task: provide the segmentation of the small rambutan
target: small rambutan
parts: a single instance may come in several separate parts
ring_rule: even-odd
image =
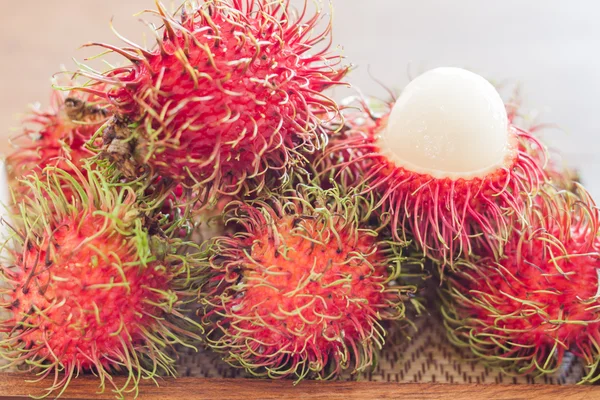
[[[545,161],[531,155],[532,148],[540,155],[544,154],[544,147],[529,133],[508,123],[505,106],[493,86],[480,76],[458,68],[438,68],[430,71],[413,80],[402,92],[399,98],[382,112],[374,113],[364,102],[362,111],[348,109],[345,126],[332,138],[324,156],[316,162],[318,171],[351,186],[357,182],[366,182],[368,189],[379,193],[382,212],[391,215],[394,238],[405,241],[410,235],[425,255],[445,265],[450,264],[459,256],[469,256],[478,248],[491,249],[499,254],[513,227],[522,223],[524,212],[546,178],[542,169]]]
[[[207,344],[216,351],[224,353],[224,359],[232,365],[244,368],[254,375],[275,378],[294,376],[299,380],[308,376],[320,379],[335,377],[343,371],[360,372],[374,365],[377,350],[383,346],[386,330],[383,325],[387,321],[408,321],[406,317],[407,303],[420,304],[413,298],[417,288],[414,282],[407,283],[406,277],[423,278],[421,262],[402,255],[405,245],[393,242],[384,234],[383,228],[370,226],[372,198],[356,196],[340,197],[337,188],[327,190],[300,185],[297,192],[277,199],[257,200],[250,203],[232,203],[226,207],[227,221],[234,221],[240,228],[236,234],[213,239],[207,261],[209,268],[207,284],[200,290],[201,319],[207,330]]]
[[[56,90],[52,93],[50,111],[42,111],[36,106],[23,122],[23,131],[13,142],[16,148],[7,158],[10,178],[12,182],[34,171],[41,171],[47,166],[55,166],[65,169],[70,167],[64,160],[68,160],[75,165],[81,165],[81,160],[95,155],[84,147],[86,143],[109,117],[106,104],[102,104],[96,96],[79,93],[70,93],[66,98],[61,91]]]
[[[13,263],[0,265],[0,276],[7,285],[0,290],[0,309],[9,313],[0,320],[0,357],[24,370],[37,373],[41,380],[50,376],[53,382],[44,395],[62,394],[73,378],[84,372],[90,372],[98,376],[102,391],[108,383],[120,398],[127,392],[137,396],[138,383],[143,379],[155,380],[157,373],[175,374],[174,360],[167,351],[176,344],[190,346],[190,341],[199,339],[193,331],[194,326],[198,333],[202,328],[183,315],[185,302],[193,298],[194,267],[192,255],[183,254],[182,249],[187,243],[179,240],[149,235],[145,228],[135,192],[131,186],[110,183],[101,170],[88,167],[83,171],[70,162],[68,171],[49,166],[39,175],[32,175],[20,183],[29,187],[29,194],[19,203],[20,214],[13,219],[14,237],[20,244],[14,248]],[[127,378],[121,386],[113,378],[113,374],[125,374]],[[64,194],[65,188],[70,188],[68,199]]]
[[[576,194],[567,191],[558,192],[546,187],[543,193],[538,196],[530,211],[529,224],[526,228],[515,231],[505,247],[504,255],[498,260],[490,253],[475,261],[457,261],[458,268],[447,275],[442,292],[442,312],[452,343],[469,348],[475,356],[508,372],[523,374],[532,373],[548,373],[556,370],[562,363],[565,353],[569,351],[581,356],[595,369],[600,362],[600,318],[598,296],[599,287],[600,253],[598,232],[600,227],[598,211],[587,193],[580,188]]]
[[[337,113],[336,103],[321,93],[328,87],[338,84],[348,69],[338,66],[341,57],[329,54],[331,25],[327,25],[322,33],[313,35],[321,18],[320,11],[309,17],[306,5],[298,17],[290,8],[289,1],[249,0],[210,0],[194,6],[188,1],[181,7],[181,17],[169,16],[158,2],[155,14],[160,17],[164,28],[156,30],[158,46],[150,51],[126,41],[129,46],[122,49],[108,45],[97,44],[120,54],[130,60],[132,64],[99,74],[84,70],[78,73],[107,86],[101,91],[92,84],[79,89],[105,97],[114,106],[115,116],[104,131],[104,154],[127,172],[148,164],[159,174],[187,187],[209,188],[212,193],[231,194],[261,191],[266,171],[286,171],[302,158],[296,155],[299,150],[310,152],[322,147],[326,134],[319,116]]]

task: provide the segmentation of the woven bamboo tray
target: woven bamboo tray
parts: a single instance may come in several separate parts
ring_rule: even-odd
[[[542,384],[555,385],[576,384],[583,375],[583,367],[576,359],[568,359],[557,373],[538,377],[530,376],[509,376],[474,360],[471,354],[466,350],[459,349],[448,342],[444,328],[439,318],[433,315],[417,319],[418,330],[409,342],[403,335],[390,335],[375,368],[370,372],[354,376],[343,376],[340,381],[411,383],[512,384]],[[184,350],[179,356],[179,372],[181,377],[206,378],[252,378],[241,369],[234,368],[222,361],[220,355],[207,350],[201,350],[197,353],[192,350]],[[303,386],[302,382],[296,386]]]

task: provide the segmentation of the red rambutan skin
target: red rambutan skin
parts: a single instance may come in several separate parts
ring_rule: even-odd
[[[508,153],[504,165],[486,176],[467,179],[436,178],[426,174],[417,173],[398,166],[382,152],[377,143],[380,132],[385,129],[387,118],[393,104],[389,104],[385,112],[376,115],[364,101],[361,105],[363,111],[352,110],[344,115],[345,125],[330,141],[324,155],[317,160],[315,169],[323,176],[329,176],[350,187],[361,181],[367,184],[367,190],[374,190],[379,193],[381,212],[391,219],[393,233],[397,241],[413,239],[424,255],[444,266],[451,266],[458,257],[468,257],[482,249],[501,254],[503,245],[507,241],[513,227],[524,223],[523,215],[530,202],[546,179],[543,169],[545,149],[531,134],[514,126],[509,127],[513,150]]]
[[[400,278],[400,264],[405,261],[394,246],[380,241],[372,231],[357,229],[346,215],[331,210],[325,214],[301,212],[302,205],[292,212],[288,203],[285,209],[258,203],[255,207],[239,204],[235,213],[241,232],[233,236],[216,238],[211,249],[209,282],[199,295],[204,306],[203,322],[209,328],[207,342],[212,348],[227,353],[226,361],[241,367],[256,375],[277,378],[291,376],[301,379],[308,375],[324,379],[336,376],[349,367],[355,373],[373,365],[376,350],[382,347],[385,331],[380,323],[387,320],[402,320],[405,316],[404,302],[417,288],[391,281]]]
[[[507,371],[525,374],[533,372],[545,373],[554,372],[560,365],[567,350],[585,358],[588,365],[597,365],[600,359],[596,344],[600,338],[599,305],[597,298],[600,262],[598,231],[599,225],[598,211],[587,194],[580,190],[578,194],[555,192],[551,189],[545,189],[555,194],[541,194],[536,200],[527,229],[515,232],[506,246],[504,256],[496,262],[493,255],[485,255],[476,262],[459,262],[460,268],[448,275],[443,297],[444,301],[442,310],[451,340],[460,346],[469,347],[473,353],[492,365],[499,366]]]
[[[6,311],[0,321],[0,356],[14,365],[23,367],[43,377],[53,376],[54,382],[45,395],[58,391],[61,396],[73,377],[85,372],[92,372],[99,378],[102,391],[107,382],[120,397],[125,392],[136,395],[140,379],[153,379],[158,373],[175,374],[174,361],[164,350],[176,344],[188,346],[188,339],[199,340],[190,327],[195,324],[183,315],[183,302],[190,300],[195,274],[201,271],[190,268],[194,255],[181,255],[177,250],[187,244],[164,233],[162,238],[150,236],[142,225],[145,218],[139,206],[137,195],[131,186],[110,183],[104,171],[88,166],[83,170],[66,160],[69,170],[48,167],[39,175],[33,175],[19,182],[28,188],[28,195],[19,204],[19,212],[14,219],[14,237],[20,242],[13,252],[13,262],[0,264],[0,277],[6,284],[0,288],[0,311]],[[129,375],[122,386],[114,381],[112,375],[116,371]],[[175,229],[169,226],[167,233]]]
[[[146,266],[139,265],[136,244],[112,231],[96,237],[97,227],[107,223],[103,217],[87,216],[81,219],[66,218],[53,234],[37,248],[19,254],[15,261],[15,266],[4,271],[11,277],[11,285],[14,291],[9,299],[15,320],[6,322],[11,329],[21,321],[37,327],[17,335],[23,347],[35,353],[37,359],[51,360],[66,367],[67,376],[73,370],[89,370],[97,367],[97,363],[101,363],[103,368],[111,368],[116,360],[125,361],[127,352],[139,342],[146,340],[146,332],[162,314],[160,308],[153,305],[159,303],[162,296],[159,292],[168,290],[170,277],[158,263],[152,263]],[[116,267],[118,263],[132,265],[124,268]],[[35,309],[44,311],[36,314]],[[79,224],[79,230],[72,229]]]
[[[51,96],[50,107],[48,111],[33,110],[23,121],[23,132],[13,140],[15,151],[7,157],[7,161],[11,180],[19,179],[33,171],[41,171],[47,166],[55,166],[65,170],[70,168],[66,160],[79,167],[83,160],[91,157],[95,154],[84,147],[86,143],[109,117],[108,112],[102,105],[97,97],[89,94],[70,94],[67,98],[60,91],[54,90]]]
[[[267,171],[287,170],[300,159],[296,153],[300,150],[310,152],[322,146],[326,133],[318,115],[335,114],[338,106],[321,91],[340,82],[348,68],[338,67],[341,58],[329,54],[331,25],[327,26],[323,32],[312,36],[321,18],[319,13],[309,16],[306,7],[296,19],[287,1],[247,0],[217,0],[204,2],[179,18],[167,16],[160,3],[157,13],[164,24],[164,36],[158,39],[158,47],[151,51],[135,47],[120,49],[106,45],[102,45],[123,55],[133,63],[99,75],[79,72],[111,88],[102,92],[88,86],[81,89],[106,97],[115,108],[115,124],[128,125],[126,129],[106,129],[104,136],[106,155],[116,160],[123,170],[131,169],[130,163],[151,165],[158,173],[186,186],[209,186],[217,192],[233,195],[243,189],[245,193],[262,190],[264,176]],[[329,40],[329,44],[316,48],[318,43]],[[248,179],[256,180],[252,185],[245,184]]]

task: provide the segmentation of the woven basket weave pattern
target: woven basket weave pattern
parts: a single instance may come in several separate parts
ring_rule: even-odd
[[[356,377],[345,376],[341,379],[414,383],[474,383],[497,384],[576,384],[584,374],[583,366],[576,360],[567,359],[561,369],[553,374],[541,376],[510,376],[476,361],[472,361],[472,355],[466,350],[456,348],[447,340],[445,329],[438,318],[434,316],[419,318],[417,323],[418,331],[409,342],[401,335],[392,336],[381,353],[378,364],[374,370]],[[179,355],[178,370],[182,376],[213,378],[228,378],[251,377],[241,369],[233,368],[221,360],[221,355],[204,349],[197,353],[192,350],[183,350]]]

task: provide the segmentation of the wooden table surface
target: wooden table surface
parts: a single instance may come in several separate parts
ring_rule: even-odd
[[[600,386],[514,385],[463,385],[441,384],[409,384],[362,382],[327,382],[305,381],[295,386],[291,381],[279,381],[236,379],[218,379],[182,378],[175,380],[171,379],[161,382],[160,388],[148,382],[143,384],[139,398],[146,400],[185,399],[222,399],[331,399],[358,400],[366,398],[416,400],[442,399],[459,400],[489,399],[496,400],[529,400],[534,399],[557,400],[589,400],[600,399]],[[10,374],[0,376],[0,400],[26,397],[30,395],[39,395],[40,384],[24,383],[23,377]],[[83,399],[114,399],[113,394],[107,391],[103,394],[94,394],[97,390],[97,381],[90,378],[80,378],[72,381],[69,389],[61,398],[66,400]]]

